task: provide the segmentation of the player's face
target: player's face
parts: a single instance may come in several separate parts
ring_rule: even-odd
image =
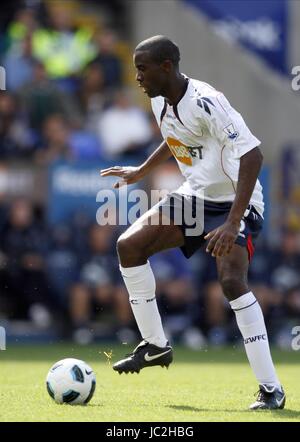
[[[167,80],[167,73],[162,64],[158,64],[151,60],[150,55],[148,51],[136,51],[133,57],[134,63],[136,70],[136,79],[139,84],[139,86],[143,88],[144,92],[151,98],[161,95],[163,95],[163,91]]]

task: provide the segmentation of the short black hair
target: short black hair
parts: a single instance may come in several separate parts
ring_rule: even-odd
[[[166,60],[171,60],[175,67],[178,67],[180,59],[180,52],[178,46],[172,41],[166,37],[162,35],[156,35],[145,40],[139,43],[135,49],[135,51],[149,51],[151,59],[155,62],[159,64]]]

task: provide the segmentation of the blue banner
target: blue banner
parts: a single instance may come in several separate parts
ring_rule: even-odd
[[[287,15],[288,4],[286,0],[183,0],[187,3],[197,8],[208,16],[212,21],[216,32],[224,38],[231,41],[238,42],[261,57],[274,68],[286,73],[288,72],[287,59],[287,34],[288,30]]]
[[[49,175],[48,192],[48,211],[47,216],[49,224],[54,224],[64,222],[70,222],[76,214],[82,213],[92,221],[96,222],[97,211],[104,200],[106,190],[110,197],[114,193],[117,203],[121,190],[113,190],[113,185],[119,179],[116,177],[100,177],[100,170],[116,165],[116,163],[103,161],[91,162],[80,162],[71,163],[65,162],[55,162],[50,169]],[[118,204],[118,207],[127,211],[131,205],[122,208],[122,204]],[[133,163],[138,164],[141,162],[139,158],[135,158]],[[128,165],[128,161],[121,160],[120,164],[124,165]],[[101,197],[97,199],[100,191]],[[134,189],[134,185],[129,188]]]

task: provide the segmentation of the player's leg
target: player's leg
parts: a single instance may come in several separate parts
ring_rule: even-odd
[[[118,239],[117,248],[120,264],[120,268],[129,296],[131,307],[141,334],[144,341],[139,345],[129,357],[117,362],[113,368],[119,372],[137,372],[147,366],[157,365],[168,366],[172,359],[172,350],[167,341],[163,328],[155,297],[155,279],[148,258],[159,251],[184,245],[184,240],[182,232],[179,226],[175,225],[169,220],[164,220],[167,225],[163,225],[161,215],[155,208],[149,211],[139,219]]]
[[[235,243],[230,254],[224,257],[220,257],[216,258],[219,279],[224,293],[230,303],[231,307],[235,313],[238,326],[244,339],[245,348],[250,365],[257,379],[260,386],[260,392],[256,403],[251,406],[252,409],[267,408],[275,409],[284,407],[285,398],[273,364],[269,346],[268,338],[263,316],[262,311],[254,295],[249,289],[247,279],[249,262],[247,249]]]
[[[158,252],[168,249],[182,246],[184,243],[184,239],[182,231],[178,225],[174,225],[173,221],[164,217],[156,208],[148,211],[124,232],[119,238],[117,242],[117,250],[120,263],[122,267],[127,268],[146,264],[149,257]]]

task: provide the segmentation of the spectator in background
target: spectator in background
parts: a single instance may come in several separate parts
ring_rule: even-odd
[[[48,77],[44,67],[40,62],[36,62],[34,67],[32,80],[19,91],[19,95],[23,110],[28,116],[30,126],[37,131],[40,131],[46,119],[51,115],[55,113],[60,113],[68,119],[73,126],[78,127],[81,123],[81,116],[77,105],[72,96],[61,91]]]
[[[292,341],[295,331],[293,335],[293,327],[299,327],[300,309],[300,285],[296,285],[283,292],[282,297],[282,303],[280,306],[280,314],[277,315],[276,321],[274,329],[275,343],[281,348],[289,351],[292,347]]]
[[[47,254],[47,274],[52,293],[56,298],[57,303],[65,314],[67,315],[68,306],[66,293],[68,293],[70,287],[76,277],[76,275],[78,260],[72,240],[72,231],[68,225],[60,224],[55,226],[51,230],[49,245],[49,250]]]
[[[92,38],[92,30],[84,27],[74,27],[74,13],[72,9],[72,5],[67,2],[47,2],[46,7],[50,24],[49,28],[40,28],[35,31],[33,35],[33,42],[34,54],[43,64],[49,77],[56,80],[61,87],[67,88],[70,93],[76,91],[77,83],[73,77],[81,72],[81,71],[95,56],[96,52],[91,40]]]
[[[120,58],[117,54],[117,35],[110,29],[106,28],[98,32],[97,32],[93,39],[94,42],[97,49],[98,55],[94,58],[93,63],[99,67],[103,73],[104,82],[104,86],[111,91],[114,89],[119,89],[123,86],[122,71],[122,63]]]
[[[85,131],[74,131],[63,116],[58,114],[53,114],[46,119],[43,129],[43,135],[45,146],[37,152],[36,158],[37,162],[48,164],[54,161],[63,160],[89,160],[101,157],[100,156],[101,150],[101,146],[95,136]]]
[[[288,319],[293,321],[295,326],[298,325],[299,327],[300,309],[300,285],[291,288],[285,293],[283,305],[285,311],[285,315]]]
[[[36,14],[36,11],[32,8],[21,8],[16,11],[14,18],[10,23],[7,30],[5,37],[4,37],[6,49],[8,50],[17,48],[20,45],[22,45],[22,41],[25,39],[28,34],[33,32],[37,29],[38,25]]]
[[[120,90],[115,93],[114,100],[111,107],[105,111],[100,119],[98,126],[98,134],[103,143],[104,150],[107,158],[113,158],[120,155],[124,156],[129,155],[143,154],[143,150],[150,142],[152,134],[150,125],[146,113],[141,109],[133,105],[130,101],[128,91]]]
[[[132,316],[130,308],[126,299],[126,289],[124,288],[119,276],[118,263],[113,249],[115,230],[113,226],[108,225],[104,226],[92,225],[90,229],[88,238],[89,248],[89,253],[82,261],[79,272],[79,279],[70,290],[70,316],[74,331],[74,339],[80,343],[89,343],[92,339],[92,334],[89,328],[91,319],[95,317],[95,313],[105,309],[105,315],[113,308],[113,313],[110,322],[118,321],[116,323],[121,324],[120,336],[123,336],[124,330],[129,328],[132,324]]]
[[[6,222],[7,214],[7,205],[3,199],[3,196],[0,192],[0,234],[2,231],[2,229]]]
[[[272,251],[271,259],[270,282],[272,287],[280,292],[286,291],[300,284],[300,275],[299,271],[300,267],[300,233],[297,231],[289,229],[285,229],[282,234],[280,249]]]
[[[27,33],[24,37],[18,44],[12,46],[6,54],[3,60],[3,65],[6,71],[6,81],[7,89],[11,91],[16,92],[27,83],[29,83],[33,76],[35,60],[32,53],[32,37],[31,33]]]
[[[0,290],[2,301],[5,300],[7,304],[7,313],[9,317],[28,318],[35,311],[34,306],[40,306],[44,311],[49,319],[49,311],[53,306],[48,287],[45,269],[45,255],[47,251],[47,237],[44,230],[34,219],[33,207],[29,201],[24,199],[18,199],[12,204],[10,208],[8,221],[3,228],[0,241],[0,248],[2,259],[1,289]]]
[[[291,348],[291,334],[292,326],[295,325],[295,318],[298,317],[299,305],[300,267],[300,231],[286,227],[282,232],[281,242],[279,248],[271,251],[270,258],[270,264],[269,279],[272,292],[272,298],[276,308],[272,318],[272,325],[274,329],[275,342],[283,348]]]
[[[56,114],[48,116],[44,123],[43,128],[43,138],[45,143],[44,147],[37,152],[36,157],[37,162],[40,163],[50,164],[52,162],[60,160],[70,160],[72,157],[69,142],[69,127],[65,119],[62,115]]]
[[[7,92],[0,92],[0,159],[24,157],[30,155],[34,149],[34,138],[33,134],[20,117],[17,112],[17,103],[15,97],[11,94]]]
[[[78,101],[81,112],[85,117],[85,128],[95,133],[97,130],[97,123],[105,106],[108,104],[109,96],[104,84],[104,75],[100,66],[95,63],[90,63],[85,69],[81,78],[81,81],[77,96]]]

